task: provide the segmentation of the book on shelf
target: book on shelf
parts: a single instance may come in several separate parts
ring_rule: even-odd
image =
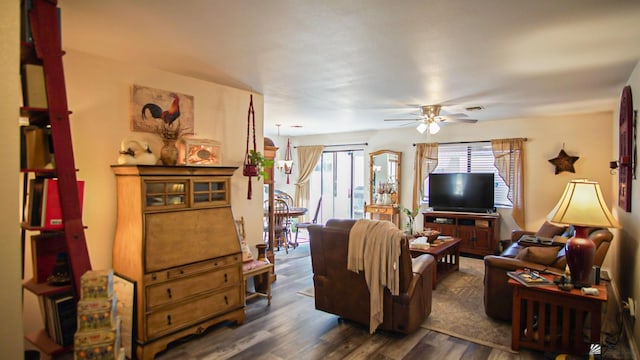
[[[25,64],[22,71],[23,89],[23,102],[24,106],[36,108],[48,108],[47,93],[45,84],[44,67],[41,65],[29,64]]]
[[[28,222],[30,226],[41,227],[46,230],[59,230],[63,229],[63,222],[61,202],[59,187],[59,180],[56,178],[37,178],[30,180],[30,188]],[[77,189],[81,212],[82,212],[84,191],[84,180],[77,180]]]
[[[73,344],[74,339],[74,335],[77,329],[76,303],[71,293],[65,293],[52,296],[48,296],[45,298],[47,313],[46,319],[47,331],[51,339],[61,346],[69,346]]]
[[[29,16],[29,12],[32,7],[32,0],[21,0],[21,40],[26,43],[32,43],[33,39],[31,31],[31,26]]]
[[[534,286],[553,285],[553,282],[539,274],[539,273],[535,271],[523,270],[513,271],[507,272],[507,275],[511,278],[526,286]]]
[[[41,226],[48,230],[63,229],[63,221],[59,188],[59,180],[56,178],[47,178],[44,182],[43,192],[42,211],[41,218],[42,222]],[[84,185],[84,180],[77,180],[77,189],[81,212],[83,207]]]
[[[40,169],[53,168],[55,167],[54,162],[52,141],[51,136],[51,129],[38,127],[39,126],[21,126],[21,167],[28,169]]]
[[[44,178],[29,179],[28,209],[27,216],[27,221],[29,226],[34,226],[38,227],[41,226],[42,201],[44,185]]]

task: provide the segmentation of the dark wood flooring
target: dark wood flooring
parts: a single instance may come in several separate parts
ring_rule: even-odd
[[[211,328],[204,334],[186,339],[170,345],[168,349],[156,357],[161,360],[196,359],[200,360],[223,359],[423,359],[554,359],[556,355],[526,350],[515,353],[507,352],[480,345],[424,329],[407,336],[381,332],[369,335],[367,328],[352,323],[339,320],[336,316],[315,310],[313,298],[297,293],[313,286],[310,258],[308,254],[308,245],[304,244],[286,254],[283,249],[277,253],[276,269],[277,281],[273,283],[273,297],[271,307],[262,299],[253,299],[246,306],[246,322],[240,326],[224,324]],[[591,358],[627,358],[623,357],[610,357],[605,354]]]

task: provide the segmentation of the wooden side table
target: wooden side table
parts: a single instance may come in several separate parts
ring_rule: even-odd
[[[518,350],[520,346],[543,351],[556,351],[579,355],[588,354],[591,343],[600,344],[601,318],[602,305],[607,301],[607,292],[606,285],[593,285],[599,290],[599,295],[583,295],[580,290],[562,291],[556,285],[538,286],[528,287],[510,278],[508,283],[513,286],[512,341],[512,350]],[[589,342],[585,342],[584,329],[588,321],[590,329],[588,338]],[[553,281],[553,276],[544,274],[546,278]]]
[[[273,263],[265,263],[261,261],[255,260],[253,262],[243,265],[243,294],[245,294],[245,305],[247,300],[257,297],[267,297],[267,305],[270,305],[271,301],[271,286],[270,275],[273,271],[274,267]],[[250,277],[254,277],[254,291],[249,291],[247,287],[247,282]],[[259,287],[258,283],[266,285],[265,286],[264,290]],[[256,279],[261,276],[260,280]]]

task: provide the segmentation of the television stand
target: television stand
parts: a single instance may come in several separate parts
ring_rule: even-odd
[[[500,233],[500,215],[497,213],[488,214],[484,213],[469,213],[437,211],[423,212],[423,227],[434,229],[440,231],[442,235],[448,235],[461,239],[460,252],[483,256],[496,254],[498,251],[498,241]]]

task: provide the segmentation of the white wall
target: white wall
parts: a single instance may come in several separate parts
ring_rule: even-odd
[[[615,205],[614,214],[618,219],[622,227],[617,233],[611,249],[607,257],[610,262],[614,279],[621,299],[625,299],[630,296],[636,300],[640,300],[640,265],[638,261],[640,254],[640,210],[640,190],[638,181],[632,180],[632,211],[628,213]],[[632,88],[633,109],[637,111],[640,107],[640,62],[638,62],[627,83]],[[619,134],[618,130],[619,112],[616,108],[613,129],[614,127],[612,150],[615,155],[612,159],[618,159]],[[640,323],[636,320],[633,326],[633,333],[630,337],[635,345],[636,356],[640,347]],[[611,195],[617,196],[618,176],[613,176],[614,182]]]
[[[247,113],[250,92],[148,68],[131,65],[67,49],[64,59],[65,75],[69,107],[71,111],[71,128],[76,166],[79,170],[77,178],[86,180],[84,202],[83,221],[87,228],[85,232],[93,269],[103,269],[112,267],[112,247],[116,223],[116,192],[115,179],[110,166],[116,163],[121,140],[132,134],[129,129],[129,111],[130,85],[135,84],[173,91],[194,96],[194,112],[196,136],[220,141],[223,145],[222,153],[224,165],[241,165],[244,160]],[[247,178],[242,175],[242,170],[238,169],[233,176],[231,194],[233,211],[236,217],[244,216],[250,245],[257,256],[254,245],[262,241],[262,183],[253,179],[254,196],[252,200],[247,200]],[[262,151],[263,97],[259,94],[254,94],[258,148]],[[33,307],[26,310],[32,315],[25,324],[28,330],[40,327],[40,315]],[[158,154],[161,144],[160,138],[152,134],[135,133],[150,140],[153,153]]]
[[[0,214],[0,243],[2,248],[0,264],[0,273],[2,278],[3,289],[0,293],[0,318],[4,324],[0,327],[0,347],[3,359],[20,359],[24,357],[22,309],[21,296],[22,292],[21,273],[21,255],[19,221],[20,223],[19,200],[19,147],[18,126],[19,108],[21,104],[21,85],[19,75],[19,46],[18,42],[20,25],[19,10],[20,0],[0,1],[0,77],[2,84],[0,91],[0,133],[4,134],[2,146],[0,146],[0,163],[3,173],[0,179]]]
[[[517,119],[506,121],[485,121],[474,124],[454,124],[443,126],[437,135],[421,135],[412,127],[405,127],[391,130],[301,137],[291,138],[294,145],[323,145],[367,142],[368,146],[356,148],[365,148],[365,158],[368,162],[368,153],[382,149],[402,151],[402,176],[401,202],[403,206],[410,207],[412,197],[413,171],[415,152],[414,142],[441,142],[480,141],[498,138],[509,138],[524,137],[529,139],[525,145],[525,216],[527,230],[536,230],[544,221],[548,212],[553,208],[568,181],[575,178],[586,178],[600,182],[608,204],[612,204],[611,188],[614,177],[609,174],[608,162],[613,159],[611,134],[612,112],[556,117]],[[581,157],[575,164],[575,173],[564,172],[554,176],[554,166],[547,161],[556,157],[563,147],[569,155]],[[501,227],[501,238],[509,238],[510,231],[516,227],[509,210],[498,210],[502,214]],[[276,181],[276,188],[284,188],[283,181]],[[365,178],[369,179],[367,164]],[[294,180],[297,173],[294,167]]]

